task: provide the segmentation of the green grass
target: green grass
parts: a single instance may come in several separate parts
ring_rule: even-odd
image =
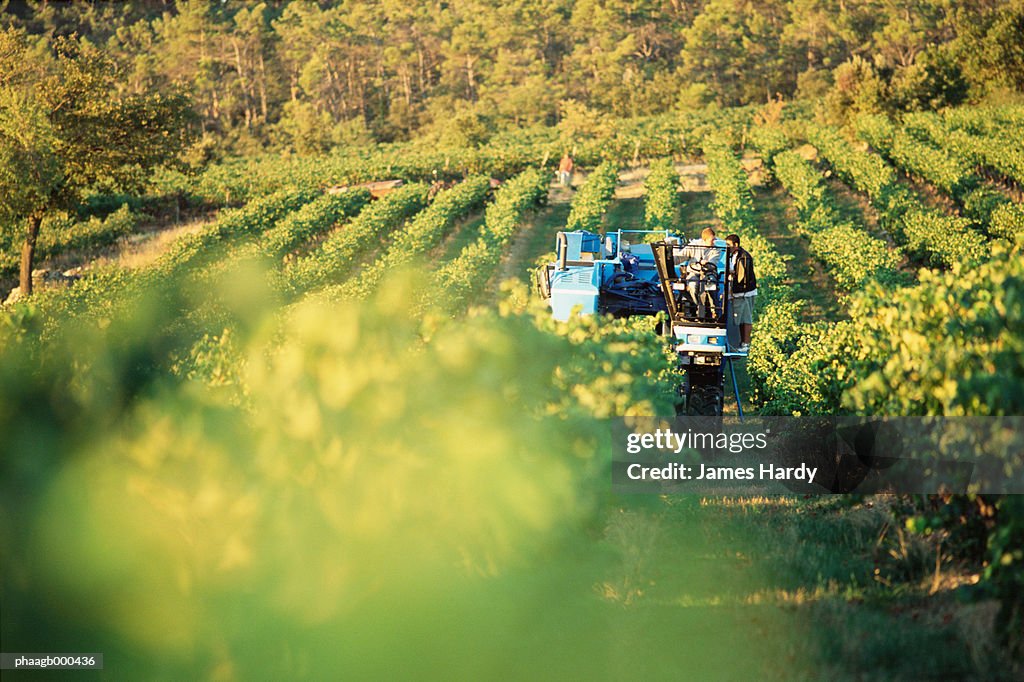
[[[634,198],[613,200],[606,214],[605,220],[606,230],[611,231],[620,229],[637,230],[645,229],[644,218],[645,207],[643,198]]]
[[[932,555],[942,547],[924,546],[901,550],[888,521],[885,498],[858,504],[831,497],[702,501],[692,496],[655,498],[637,496],[618,499],[609,513],[603,541],[615,558],[602,585],[605,599],[621,605],[615,628],[627,633],[645,618],[649,629],[688,632],[675,649],[660,649],[657,637],[643,640],[653,648],[638,647],[638,657],[648,656],[644,673],[658,676],[659,660],[666,678],[671,670],[702,670],[718,680],[744,677],[750,663],[757,678],[814,679],[858,679],[1011,678],[1010,668],[997,654],[989,632],[980,626],[987,606],[964,604],[953,589],[932,590]],[[946,585],[955,577],[946,566]],[[711,662],[724,656],[716,669]]]
[[[792,256],[787,265],[788,276],[783,285],[791,289],[795,299],[801,299],[807,302],[804,311],[806,323],[821,320],[832,321],[842,318],[843,314],[837,299],[833,280],[810,250],[807,241],[789,229],[788,224],[796,218],[783,190],[755,188],[755,217],[760,234],[769,240],[781,254]]]
[[[714,195],[710,192],[682,192],[683,205],[680,228],[684,239],[694,239],[699,238],[701,231],[706,227],[712,227],[720,232],[720,225],[714,215],[711,205]]]
[[[444,263],[456,258],[464,248],[476,240],[484,223],[484,217],[481,212],[470,216],[458,222],[452,231],[441,244],[430,252],[429,261],[436,263]]]
[[[545,254],[553,252],[557,233],[564,229],[570,208],[569,203],[552,203],[536,212],[522,227],[523,233],[515,238],[507,259],[503,261],[500,271],[506,276],[515,277],[525,282],[530,282],[530,272],[536,260]]]

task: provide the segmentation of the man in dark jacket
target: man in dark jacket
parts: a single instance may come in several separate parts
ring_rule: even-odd
[[[743,353],[748,352],[751,339],[753,322],[753,301],[757,294],[757,288],[753,260],[750,254],[740,246],[740,237],[735,234],[731,234],[726,237],[727,250],[729,259],[730,279],[730,298],[733,320],[739,327],[741,344],[738,350]]]

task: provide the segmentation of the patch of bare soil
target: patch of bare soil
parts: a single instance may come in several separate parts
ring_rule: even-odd
[[[693,164],[676,164],[675,168],[680,177],[680,182],[682,190],[688,192],[704,192],[710,190],[707,179],[708,168],[706,163],[697,163]]]
[[[644,183],[650,171],[648,167],[636,167],[619,172],[618,185],[614,195],[614,199],[634,199],[644,196]],[[703,192],[709,189],[707,181],[707,165],[703,163],[695,164],[676,164],[675,168],[680,176],[680,186],[683,192]],[[548,204],[558,204],[571,203],[573,195],[586,181],[587,174],[578,171],[573,174],[569,187],[564,187],[555,180],[550,184]],[[754,159],[754,166],[760,167],[760,159]]]

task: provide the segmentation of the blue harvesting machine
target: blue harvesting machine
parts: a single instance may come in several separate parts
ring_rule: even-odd
[[[539,267],[535,277],[538,293],[548,300],[555,320],[566,321],[573,315],[608,314],[617,317],[664,314],[655,329],[673,346],[683,378],[678,388],[677,414],[722,415],[725,387],[725,366],[729,365],[738,408],[742,416],[733,360],[746,354],[733,351],[729,340],[736,334],[728,323],[731,312],[728,293],[730,266],[725,242],[717,239],[711,244],[696,240],[687,244],[669,231],[618,230],[604,235],[579,230],[558,233],[556,240],[556,260]]]

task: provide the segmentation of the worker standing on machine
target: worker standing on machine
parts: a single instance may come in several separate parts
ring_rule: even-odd
[[[735,234],[731,234],[726,237],[727,250],[729,255],[731,278],[730,297],[733,321],[739,326],[740,340],[739,353],[749,353],[753,322],[753,301],[757,294],[756,279],[752,256],[740,246],[740,237]]]
[[[678,263],[685,263],[684,271],[689,294],[694,303],[698,302],[697,297],[698,283],[702,276],[704,266],[713,264],[717,270],[722,257],[722,251],[720,247],[715,246],[716,234],[713,228],[707,227],[702,230],[700,239],[691,240],[687,246],[676,250],[672,257]]]

